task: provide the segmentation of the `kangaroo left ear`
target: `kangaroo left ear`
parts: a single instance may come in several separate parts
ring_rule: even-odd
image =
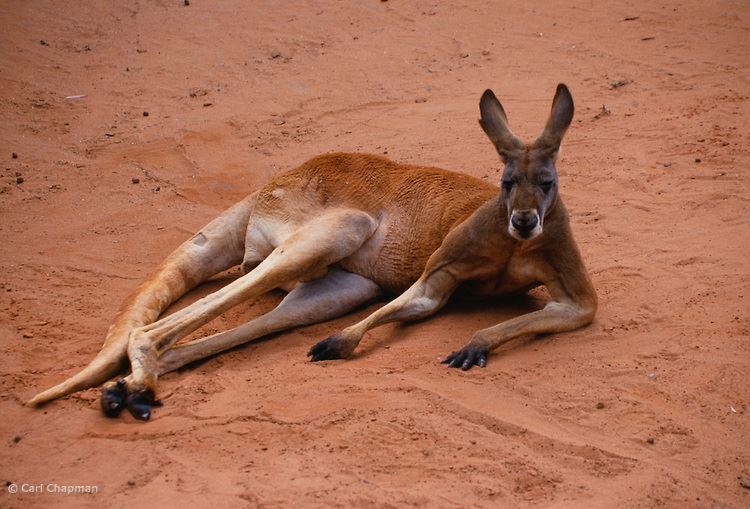
[[[560,83],[557,87],[556,93],[554,97],[549,118],[543,131],[535,143],[535,147],[550,151],[553,159],[559,149],[562,139],[573,118],[574,112],[574,105],[571,93],[565,84]]]

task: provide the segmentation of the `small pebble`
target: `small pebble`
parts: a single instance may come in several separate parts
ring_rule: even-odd
[[[465,58],[469,57],[469,53],[467,52],[463,52],[459,54],[461,58]]]
[[[701,159],[699,158],[695,158],[695,162],[697,163],[701,163]]]
[[[283,125],[286,123],[284,119],[275,119],[273,122],[273,124],[278,126]]]
[[[48,44],[45,40],[41,39],[43,40],[40,40],[40,44],[43,46],[48,46]]]
[[[631,80],[623,79],[619,79],[610,83],[610,89],[615,89],[623,87],[629,84]]]
[[[270,55],[271,59],[276,59],[281,57],[282,56],[281,52],[277,50],[273,50]]]
[[[653,445],[655,443],[655,439],[653,437],[649,437],[646,441],[648,444]]]
[[[21,441],[22,439],[23,438],[19,435],[16,435],[13,439],[14,443],[17,443]]]
[[[184,0],[184,4],[185,6],[189,6],[190,4],[190,0]]]
[[[142,112],[143,117],[147,117],[149,116],[149,112],[147,111],[143,111],[143,114]]]
[[[611,114],[611,110],[605,105],[603,105],[601,109],[592,119],[597,120],[603,117]]]
[[[25,179],[21,176],[17,176],[16,179],[16,183],[19,184],[23,183]]]
[[[135,486],[136,482],[133,480],[128,480],[127,483],[130,486]],[[188,2],[189,4],[188,0],[185,0],[187,6]]]
[[[141,180],[137,177],[133,177],[131,180],[133,184],[138,184],[140,181]]]
[[[23,338],[28,339],[32,338],[34,337],[33,333],[29,332],[24,332],[22,335]]]
[[[486,56],[490,55],[490,51],[485,49],[486,50],[482,50],[481,54],[484,56]]]
[[[419,97],[415,99],[415,103],[423,103],[427,102],[427,99],[424,97]]]
[[[14,152],[13,151],[11,155],[12,159],[16,159],[18,158],[18,154]]]
[[[605,406],[606,405],[602,402],[598,402],[596,405],[596,408],[599,409],[603,409]]]

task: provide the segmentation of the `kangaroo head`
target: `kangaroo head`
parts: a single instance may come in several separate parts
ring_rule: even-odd
[[[508,125],[506,114],[501,104],[492,91],[487,89],[480,99],[481,126],[495,146],[505,165],[502,177],[501,196],[507,211],[508,231],[511,236],[519,240],[528,240],[536,237],[542,233],[545,215],[556,201],[558,193],[557,174],[555,163],[562,139],[573,118],[574,108],[572,97],[567,87],[563,84],[559,84],[553,101],[550,116],[542,133],[532,144],[525,144],[513,134]]]

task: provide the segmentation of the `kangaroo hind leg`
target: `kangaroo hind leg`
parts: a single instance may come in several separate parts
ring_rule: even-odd
[[[378,285],[366,278],[340,269],[334,268],[323,278],[303,283],[292,290],[275,309],[236,328],[184,344],[177,345],[160,353],[159,364],[159,375],[173,371],[188,364],[264,336],[296,327],[318,323],[337,318],[360,306],[377,298],[382,293]]]
[[[372,217],[361,211],[345,209],[336,209],[325,213],[303,224],[279,244],[257,267],[220,290],[175,313],[152,324],[136,329],[131,333],[128,349],[132,372],[125,386],[119,388],[129,393],[125,402],[133,415],[140,419],[149,419],[150,408],[154,403],[154,393],[159,370],[159,353],[167,350],[177,341],[241,302],[255,298],[288,282],[312,279],[324,273],[329,266],[356,252],[376,230],[378,224]]]
[[[61,383],[37,395],[26,403],[30,406],[39,405],[74,392],[102,384],[127,367],[127,349],[130,333],[133,329],[152,323],[164,309],[190,289],[210,277],[242,261],[243,251],[243,238],[255,201],[255,195],[250,195],[223,213],[201,229],[194,237],[186,241],[167,257],[155,271],[123,302],[107,334],[100,352],[85,368]],[[124,401],[119,401],[115,398],[107,404],[108,412],[115,416],[122,408]]]

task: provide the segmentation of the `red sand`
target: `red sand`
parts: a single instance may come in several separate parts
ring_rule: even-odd
[[[170,0],[141,2],[1,2],[0,225],[0,349],[2,353],[0,480],[22,484],[96,485],[97,495],[0,494],[0,506],[143,506],[218,507],[363,506],[746,507],[750,505],[749,310],[750,195],[746,178],[750,149],[746,124],[750,110],[750,8],[746,2],[679,2],[679,7],[639,0],[616,6],[571,1],[533,7],[518,0],[496,8],[488,2],[299,2]],[[216,214],[278,173],[324,151],[386,152],[394,160],[435,165],[498,181],[499,159],[477,124],[479,95],[489,86],[501,97],[515,132],[527,140],[541,131],[557,81],[570,85],[578,108],[559,162],[562,192],[602,304],[596,320],[586,329],[523,343],[493,354],[486,369],[462,373],[438,364],[438,358],[463,345],[475,331],[527,310],[531,303],[455,303],[431,320],[407,326],[386,326],[370,333],[352,361],[312,364],[304,356],[310,345],[374,309],[241,348],[162,379],[159,390],[165,402],[148,424],[100,416],[97,390],[85,391],[35,411],[21,406],[26,398],[74,373],[94,356],[121,300],[167,253]],[[207,327],[208,332],[233,326],[275,305],[276,295],[239,307]]]

